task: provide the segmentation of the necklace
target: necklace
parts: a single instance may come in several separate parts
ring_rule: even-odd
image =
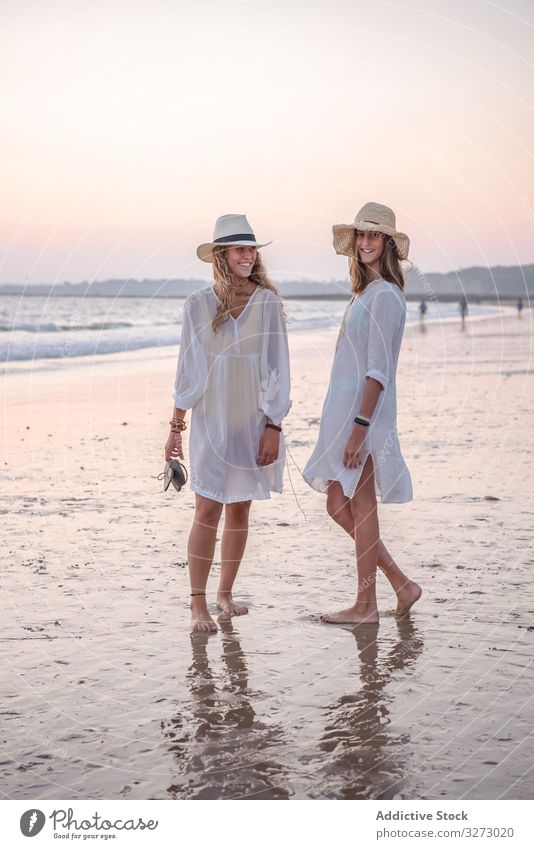
[[[245,286],[248,284],[246,284],[241,285],[243,286],[235,287],[234,291],[234,295],[241,297],[248,297],[253,294],[256,288],[256,286],[255,285],[251,292],[245,291]]]

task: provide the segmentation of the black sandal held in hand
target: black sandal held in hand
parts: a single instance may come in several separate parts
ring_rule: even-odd
[[[182,488],[188,480],[188,476],[186,468],[177,459],[173,459],[166,462],[164,471],[158,475],[158,480],[163,480],[163,486],[165,492],[171,483],[177,492],[180,492]]]

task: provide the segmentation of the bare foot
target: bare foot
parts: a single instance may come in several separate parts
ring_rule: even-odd
[[[236,604],[233,599],[231,593],[227,592],[218,592],[217,597],[217,607],[223,612],[229,615],[243,615],[248,613],[248,607]]]
[[[217,626],[209,612],[206,601],[205,596],[192,597],[190,605],[192,615],[191,622],[191,632],[203,632],[212,633],[218,630]]]
[[[325,614],[321,615],[321,621],[331,624],[349,624],[353,626],[362,625],[376,625],[379,621],[379,616],[376,604],[367,604],[357,603],[351,607],[331,614]]]
[[[422,589],[418,584],[410,580],[407,585],[402,588],[397,595],[397,606],[395,611],[395,615],[401,617],[406,616],[415,602],[421,597]]]

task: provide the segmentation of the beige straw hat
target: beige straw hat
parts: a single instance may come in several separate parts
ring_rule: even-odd
[[[392,209],[384,205],[372,202],[368,202],[357,213],[353,224],[341,224],[333,226],[333,243],[336,253],[351,257],[355,257],[355,230],[361,230],[376,231],[384,233],[393,238],[396,243],[399,259],[403,260],[407,259],[410,242],[407,235],[396,230],[396,217]]]
[[[209,243],[203,243],[197,249],[197,254],[198,258],[205,262],[213,262],[213,249],[217,246],[247,246],[259,248],[271,244],[271,242],[263,243],[257,242],[255,235],[245,215],[239,214],[228,214],[219,217],[216,221],[214,229],[213,241]]]

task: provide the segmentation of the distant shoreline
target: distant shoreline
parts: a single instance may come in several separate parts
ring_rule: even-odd
[[[30,292],[0,292],[0,296],[11,297],[24,294],[26,297],[91,299],[96,298],[118,299],[177,300],[184,300],[190,295],[184,294],[157,295],[129,294],[120,295],[114,294],[56,293],[46,292],[40,293]],[[524,293],[515,295],[466,295],[468,302],[482,304],[515,303],[520,297],[526,302],[525,307],[529,302],[529,294]],[[282,295],[283,300],[346,301],[350,296],[350,292],[339,294],[295,295],[294,294]],[[435,302],[458,302],[461,296],[457,294],[442,294],[424,298],[424,295],[407,293],[406,300],[410,302],[419,302],[425,300],[430,303]]]
[[[406,296],[408,301],[458,302],[464,296],[472,303],[507,303],[522,298],[528,303],[534,296],[534,263],[514,266],[472,266],[447,272],[423,272],[416,266],[406,272],[405,281]],[[0,282],[0,295],[29,297],[126,298],[160,299],[169,298],[183,300],[193,293],[213,284],[209,280],[196,278],[162,278],[158,279],[110,278],[110,279],[74,282],[68,280],[54,283],[34,282]],[[345,301],[350,295],[350,280],[345,276],[337,279],[276,279],[277,286],[284,300]]]

